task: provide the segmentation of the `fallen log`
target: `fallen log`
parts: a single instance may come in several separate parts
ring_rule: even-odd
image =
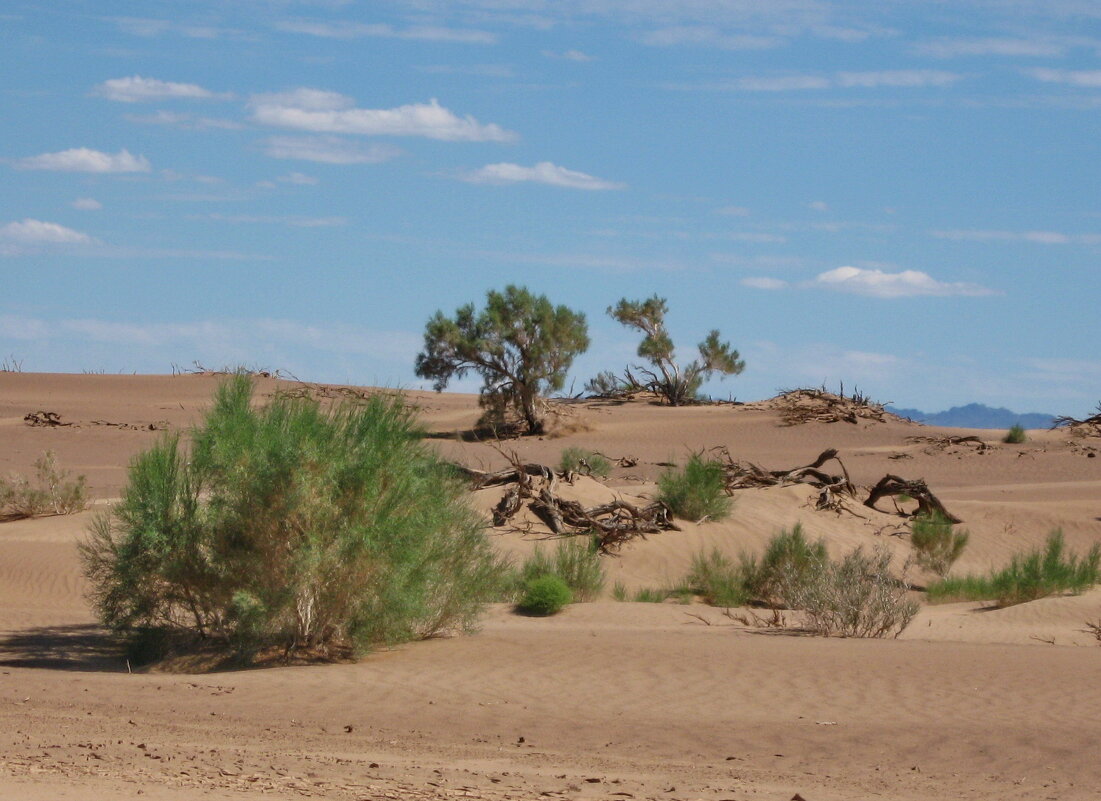
[[[929,489],[924,480],[907,480],[894,475],[888,474],[881,479],[871,490],[869,496],[864,505],[877,511],[876,504],[882,497],[905,495],[917,501],[918,505],[917,514],[924,514],[932,516],[940,515],[944,519],[954,524],[962,523],[961,519],[947,511],[944,505]]]

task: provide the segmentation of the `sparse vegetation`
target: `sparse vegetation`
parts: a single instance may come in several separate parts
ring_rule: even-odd
[[[919,566],[931,571],[944,578],[965,549],[971,535],[966,531],[954,531],[953,524],[942,516],[936,513],[919,515],[913,519],[911,530],[911,543],[915,560]]]
[[[21,519],[44,515],[58,515],[71,514],[82,511],[88,506],[86,478],[82,475],[70,480],[70,472],[58,468],[53,451],[48,451],[36,461],[33,481],[21,475],[13,475],[6,479],[0,478],[0,521]]]
[[[891,553],[885,546],[877,546],[869,555],[859,547],[838,561],[822,560],[809,569],[788,568],[781,583],[780,593],[790,607],[805,611],[805,626],[818,635],[829,636],[880,638],[899,635],[909,624],[918,611],[919,604],[908,597],[907,585],[890,573]]]
[[[559,471],[563,473],[572,472],[605,478],[611,473],[611,464],[605,457],[597,453],[577,447],[569,447],[562,451],[558,467]]]
[[[663,603],[673,594],[668,590],[657,588],[640,588],[635,593],[632,600],[639,603]]]
[[[545,393],[561,389],[573,358],[586,350],[589,343],[585,315],[563,306],[553,306],[546,296],[531,294],[527,289],[510,285],[502,292],[487,292],[486,308],[478,313],[472,303],[459,308],[453,319],[438,311],[427,323],[424,338],[424,349],[416,358],[415,370],[418,376],[433,380],[436,391],[442,391],[453,377],[460,378],[472,370],[482,377],[481,404],[486,411],[482,421],[500,430],[510,428],[509,413],[518,415],[528,433],[542,433],[544,422],[537,401]]]
[[[517,606],[518,610],[526,614],[540,616],[549,616],[555,614],[573,601],[573,596],[569,587],[560,577],[553,575],[543,575],[532,579],[527,582],[521,599]]]
[[[619,602],[623,602],[627,601],[629,597],[629,593],[626,586],[620,581],[616,581],[612,589],[612,598]]]
[[[696,521],[706,520],[721,520],[728,516],[734,501],[726,494],[724,470],[721,462],[706,459],[699,454],[693,454],[681,469],[671,468],[661,475],[658,482],[658,499],[664,503],[677,515],[685,519]]]
[[[685,589],[698,596],[707,603],[714,606],[731,607],[742,606],[749,600],[743,571],[735,562],[716,548],[708,553],[700,552],[694,556],[691,568],[684,582]]]
[[[1067,552],[1062,531],[1056,530],[1049,535],[1044,546],[1012,557],[1009,565],[986,576],[974,575],[947,578],[928,586],[928,599],[935,603],[969,600],[993,601],[997,607],[1006,607],[1031,601],[1058,593],[1080,594],[1101,581],[1101,545],[1094,544],[1083,558]]]
[[[552,554],[547,554],[540,546],[536,546],[531,556],[523,563],[515,580],[517,588],[521,590],[536,578],[549,575],[558,577],[570,588],[573,598],[582,602],[591,601],[599,595],[605,583],[605,576],[597,543],[593,537],[575,537],[559,541]]]
[[[821,540],[811,543],[806,539],[801,524],[797,523],[789,530],[783,530],[771,538],[759,560],[750,556],[743,555],[741,559],[741,572],[748,596],[769,606],[777,608],[791,605],[783,594],[785,586],[809,580],[810,573],[828,562],[828,557],[825,544]]]
[[[1019,424],[1014,424],[1007,432],[1003,440],[1004,443],[1011,444],[1021,444],[1027,441],[1027,434],[1025,429]]]
[[[92,600],[101,620],[113,630],[148,643],[198,644],[247,656],[275,653],[330,657],[473,625],[484,603],[498,593],[503,570],[484,533],[484,523],[467,504],[464,489],[421,439],[411,411],[399,397],[377,396],[362,404],[343,404],[327,410],[311,400],[278,398],[263,408],[252,408],[252,379],[239,373],[222,382],[187,454],[177,436],[168,436],[131,462],[128,485],[112,513],[97,518],[81,551]]]
[[[674,407],[696,400],[701,385],[714,374],[737,375],[743,371],[745,364],[739,357],[739,353],[727,343],[721,342],[719,330],[712,330],[698,346],[699,358],[682,367],[677,364],[673,343],[664,325],[664,317],[668,310],[665,299],[656,295],[644,301],[631,301],[622,298],[616,306],[607,308],[607,313],[618,322],[643,334],[644,338],[638,349],[638,355],[648,361],[655,369],[637,368],[647,378],[646,387]],[[618,381],[607,372],[597,377],[595,386],[613,390]]]

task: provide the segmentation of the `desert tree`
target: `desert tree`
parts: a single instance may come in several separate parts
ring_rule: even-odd
[[[668,310],[665,298],[656,296],[640,301],[620,300],[616,306],[607,308],[607,312],[614,320],[645,335],[637,351],[639,356],[649,361],[655,369],[639,368],[648,379],[648,387],[675,407],[693,400],[701,385],[714,374],[737,375],[744,369],[745,363],[739,357],[739,353],[726,342],[721,342],[719,330],[712,330],[698,346],[699,358],[682,367],[676,361],[673,343],[665,327],[664,318]]]
[[[481,403],[488,411],[501,413],[511,407],[522,419],[529,433],[542,433],[544,423],[536,400],[543,394],[561,389],[574,358],[588,348],[589,341],[585,316],[563,305],[555,306],[543,295],[534,295],[525,288],[508,285],[503,292],[488,291],[485,309],[478,312],[473,304],[462,305],[451,318],[439,311],[428,321],[424,336],[424,350],[416,358],[415,370],[418,376],[433,380],[436,391],[442,391],[453,377],[461,378],[471,370],[482,376]]]

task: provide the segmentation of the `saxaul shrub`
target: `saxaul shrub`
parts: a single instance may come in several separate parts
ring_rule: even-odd
[[[1019,424],[1014,424],[1007,432],[1002,441],[1008,444],[1021,444],[1027,441],[1027,434],[1025,429]]]
[[[71,514],[82,511],[88,506],[86,478],[82,475],[70,480],[70,472],[58,468],[54,452],[48,451],[35,462],[35,471],[33,480],[21,475],[14,475],[7,479],[0,478],[0,520],[11,520],[46,515],[58,515]]]
[[[595,538],[579,536],[558,542],[553,552],[549,554],[537,545],[532,554],[521,566],[516,581],[520,591],[533,579],[549,575],[558,577],[570,588],[573,599],[583,602],[595,599],[603,589],[606,579]]]
[[[253,406],[251,379],[240,373],[223,382],[187,453],[178,438],[170,435],[132,461],[127,489],[111,514],[97,517],[81,552],[93,602],[103,622],[116,631],[165,642],[204,641],[249,655],[266,649],[329,656],[358,652],[377,644],[418,638],[472,625],[485,602],[498,593],[502,567],[485,536],[483,523],[468,505],[461,485],[422,442],[412,412],[398,396],[380,396],[327,409],[312,400],[281,397],[261,408]]]
[[[791,605],[782,593],[786,584],[802,583],[808,579],[811,571],[818,570],[828,562],[826,546],[821,540],[812,543],[805,537],[801,524],[797,522],[790,530],[784,529],[770,539],[760,559],[744,555],[741,560],[741,569],[747,594],[754,599],[772,607],[782,607]]]
[[[700,454],[693,454],[682,468],[672,468],[663,473],[658,480],[658,499],[665,503],[676,515],[688,520],[721,520],[728,516],[733,504],[732,499],[726,494],[723,468],[720,462],[703,458]]]
[[[738,564],[716,548],[709,552],[699,552],[694,556],[690,570],[683,583],[683,588],[702,599],[705,603],[715,606],[732,607],[741,606],[749,600],[744,573]]]
[[[914,519],[911,529],[911,544],[915,560],[918,565],[935,573],[943,578],[962,554],[969,540],[969,531],[954,531],[952,523],[939,514],[920,515]]]

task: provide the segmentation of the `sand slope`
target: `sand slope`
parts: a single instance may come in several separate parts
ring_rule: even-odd
[[[411,644],[346,665],[295,667],[193,676],[129,672],[113,644],[96,626],[86,603],[75,547],[90,519],[121,491],[129,458],[167,431],[183,431],[209,401],[215,376],[52,376],[0,373],[0,471],[25,471],[49,448],[63,466],[87,475],[99,505],[83,514],[0,524],[0,797],[21,799],[337,798],[790,799],[796,791],[809,801],[825,799],[1093,799],[1100,794],[1101,651],[1083,622],[1101,619],[1101,590],[992,612],[970,603],[926,608],[898,641],[829,640],[747,628],[711,607],[603,602],[575,606],[547,621],[518,617],[503,606],[492,608],[478,635]],[[727,406],[683,409],[592,403],[574,408],[565,436],[509,442],[525,460],[554,463],[568,444],[639,458],[637,467],[616,469],[605,487],[585,480],[572,489],[582,498],[647,497],[662,467],[693,450],[725,444],[735,456],[775,468],[805,464],[826,447],[837,447],[856,481],[867,484],[887,472],[925,479],[973,533],[960,569],[985,569],[1061,527],[1075,549],[1101,540],[1101,462],[1061,434],[1041,433],[1022,446],[1000,446],[996,432],[980,432],[995,448],[930,453],[905,437],[933,430],[902,423],[781,427],[769,412]],[[904,558],[909,545],[883,528],[895,520],[869,512],[867,521],[812,511],[807,490],[799,487],[742,493],[731,519],[652,536],[606,561],[609,578],[632,588],[663,585],[682,576],[696,551],[717,547],[731,554],[759,549],[775,530],[799,522],[836,552],[884,541]],[[414,393],[430,429],[443,435],[468,429],[478,414],[474,397]],[[485,445],[444,438],[432,440],[444,453],[473,466],[501,466],[504,457]],[[500,548],[519,556],[533,549],[538,536],[495,532]],[[56,411],[74,426],[32,429],[22,415],[38,409]],[[264,379],[264,393],[280,385]]]

